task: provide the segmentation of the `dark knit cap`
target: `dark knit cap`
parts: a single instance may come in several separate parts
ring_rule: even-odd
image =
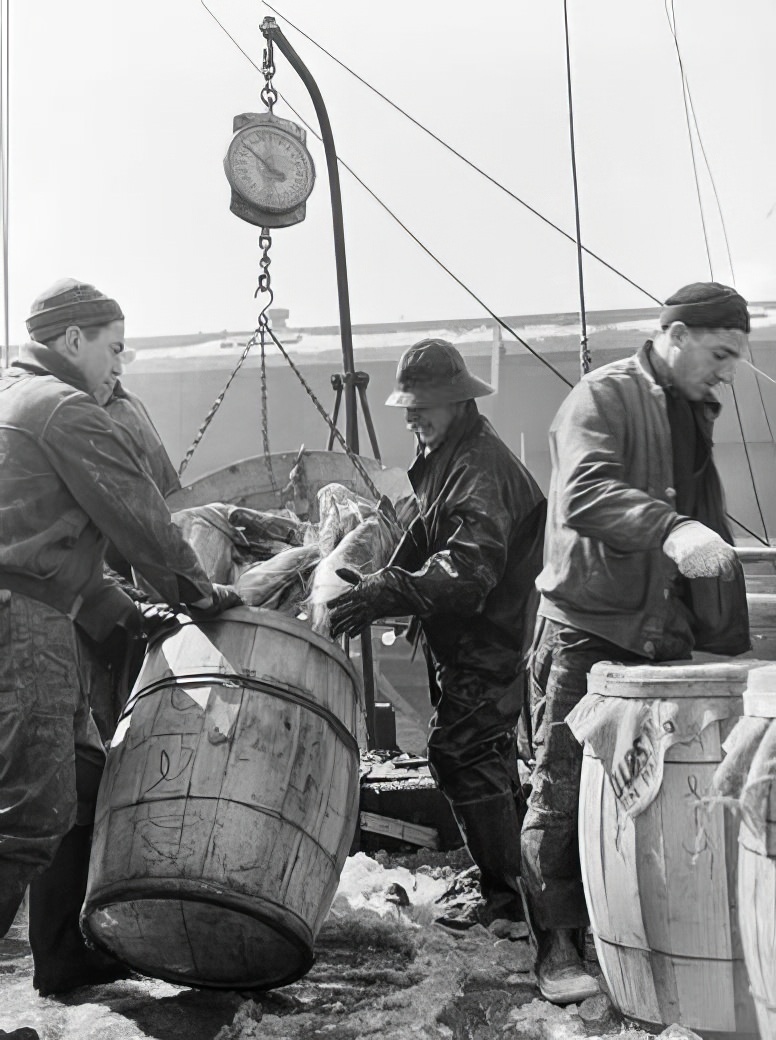
[[[33,340],[43,343],[49,343],[65,332],[69,326],[88,327],[102,326],[125,317],[117,302],[90,285],[71,278],[59,281],[38,296],[32,305],[30,316],[26,321],[26,327]]]
[[[680,321],[689,327],[737,329],[747,333],[750,331],[750,319],[747,307],[747,301],[733,288],[714,282],[696,282],[683,287],[666,301],[660,314],[660,323],[662,328],[666,328],[676,321]]]

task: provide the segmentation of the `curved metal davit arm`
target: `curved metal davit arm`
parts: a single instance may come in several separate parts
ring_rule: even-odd
[[[331,200],[342,351],[345,377],[344,393],[345,401],[345,437],[349,448],[357,454],[359,449],[356,386],[354,379],[355,375],[343,217],[338,163],[331,126],[323,98],[314,78],[272,17],[266,17],[261,24],[261,31],[265,38],[277,46],[303,81],[312,100],[318,120],[326,158]]]

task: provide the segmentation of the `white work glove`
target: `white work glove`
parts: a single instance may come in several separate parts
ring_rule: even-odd
[[[663,550],[676,564],[681,574],[689,578],[712,577],[720,577],[724,580],[732,580],[735,575],[736,554],[734,548],[708,527],[696,521],[688,521],[675,527],[666,538],[663,544]]]

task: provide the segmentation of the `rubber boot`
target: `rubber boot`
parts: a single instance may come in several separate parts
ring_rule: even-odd
[[[538,932],[538,946],[536,968],[537,984],[544,999],[558,1005],[563,1005],[580,1002],[600,992],[598,982],[585,968],[579,948],[580,929],[555,929]]]
[[[520,825],[519,804],[510,792],[474,802],[453,803],[452,808],[470,855],[480,871],[480,888],[483,902],[457,915],[451,912],[437,922],[458,931],[479,923],[489,927],[496,920],[524,921],[523,905],[518,882],[521,867],[520,850]]]
[[[3,891],[0,897],[0,938],[5,937],[13,924],[24,897],[28,882],[20,880],[16,875],[10,878],[4,878],[0,883]]]
[[[29,938],[34,964],[33,984],[42,996],[66,992],[79,986],[100,984],[127,977],[128,970],[110,956],[87,948],[79,927],[79,916],[86,891],[92,830],[92,826],[75,826],[63,839],[50,867],[30,884]]]

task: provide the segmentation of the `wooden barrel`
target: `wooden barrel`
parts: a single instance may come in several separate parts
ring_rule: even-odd
[[[776,775],[765,780],[766,785],[761,793],[765,811],[764,819],[756,821],[746,815],[742,816],[739,835],[738,886],[739,918],[743,949],[762,1040],[776,1040]],[[776,666],[767,666],[751,672],[744,700],[744,714],[776,720]],[[756,770],[758,778],[764,772],[758,763],[754,763],[748,779],[755,779],[752,774]]]
[[[633,819],[623,811],[603,765],[586,742],[581,779],[579,835],[583,881],[598,957],[613,1000],[624,1014],[659,1029],[674,1022],[704,1033],[756,1035],[756,1024],[739,937],[736,909],[736,826],[719,805],[705,810],[701,803],[722,756],[721,743],[741,712],[748,665],[729,663],[628,666],[606,663],[593,666],[589,677],[588,692],[619,699],[634,698],[669,702],[675,722],[661,724],[667,733],[684,718],[718,718],[704,727],[690,743],[675,743],[665,753],[662,780],[657,797]]]
[[[271,988],[301,977],[312,965],[314,940],[333,899],[354,832],[358,812],[360,707],[357,674],[338,646],[314,633],[304,624],[269,611],[240,606],[207,625],[188,624],[150,649],[110,751],[98,801],[89,882],[81,920],[86,935],[96,944],[141,973],[179,983],[228,988]]]

